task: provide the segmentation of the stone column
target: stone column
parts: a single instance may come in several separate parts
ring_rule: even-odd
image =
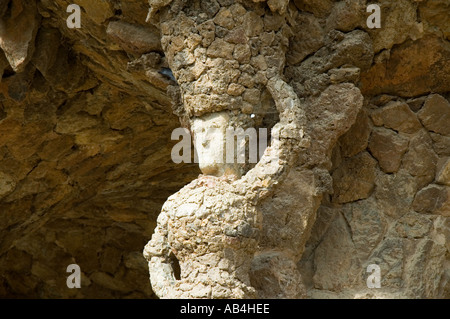
[[[176,1],[150,1],[149,20],[158,25],[162,35],[162,45],[169,65],[179,85],[185,114],[195,136],[210,128],[216,128],[225,140],[224,130],[228,127],[245,129],[253,126],[252,113],[261,102],[261,92],[267,89],[272,97],[279,113],[280,121],[272,130],[273,140],[256,166],[249,171],[233,163],[220,163],[218,148],[213,146],[200,157],[200,167],[205,175],[201,176],[170,197],[164,205],[153,236],[143,252],[149,263],[151,283],[156,294],[162,298],[255,298],[258,294],[250,284],[249,273],[252,260],[257,249],[261,230],[262,216],[257,207],[257,203],[269,194],[286,175],[298,155],[299,150],[308,145],[308,139],[304,135],[305,113],[294,91],[282,78],[290,30],[286,22],[286,9],[288,1],[279,1],[275,4],[258,1]],[[180,263],[181,277],[176,279],[171,262],[175,259]],[[194,137],[195,144],[206,142]]]

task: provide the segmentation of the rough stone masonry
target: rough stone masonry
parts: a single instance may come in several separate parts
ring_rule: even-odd
[[[211,122],[202,120],[205,116],[223,119],[212,124],[227,127],[245,127],[252,126],[250,114],[260,103],[260,91],[267,89],[273,99],[279,113],[280,122],[274,126],[273,131],[280,131],[279,137],[264,154],[258,164],[248,172],[243,172],[245,167],[233,169],[233,165],[227,169],[219,168],[228,164],[202,165],[205,161],[215,163],[211,158],[200,158],[200,167],[205,175],[192,182],[170,198],[165,204],[152,239],[143,252],[149,263],[150,277],[154,291],[162,298],[255,298],[259,295],[251,285],[249,276],[252,259],[258,249],[263,216],[257,206],[261,199],[270,195],[272,188],[283,180],[298,153],[300,146],[308,146],[307,138],[304,134],[306,121],[305,112],[295,92],[281,77],[287,39],[286,32],[283,28],[285,17],[269,10],[265,14],[262,6],[254,5],[245,7],[238,3],[220,7],[216,2],[194,2],[176,3],[171,6],[160,7],[151,1],[150,19],[157,13],[161,15],[159,23],[163,33],[162,43],[168,62],[180,87],[184,110],[190,122],[194,134],[199,134]],[[252,68],[251,45],[254,50],[254,65],[265,82],[256,84],[250,75],[246,87],[239,83],[244,69]],[[228,31],[224,30],[222,37],[203,33],[205,29],[214,29],[216,24],[226,26],[237,38],[227,37]],[[280,21],[279,26],[263,33],[263,15]],[[170,258],[172,254],[180,266],[181,278],[175,278]],[[246,50],[249,56],[244,59],[236,58],[240,49]],[[262,35],[271,39],[261,45],[257,43]],[[202,157],[213,157],[218,155],[211,153]],[[248,21],[247,27],[242,28],[243,21]],[[267,62],[270,53],[273,61]],[[260,15],[254,12],[260,8]],[[235,48],[235,42],[242,45]]]
[[[274,73],[290,87],[305,114],[304,135],[309,137],[310,147],[299,150],[279,184],[265,198],[251,204],[252,209],[261,213],[253,226],[227,229],[228,235],[253,234],[252,228],[259,230],[258,243],[252,260],[245,258],[240,290],[264,298],[450,298],[450,159],[450,44],[450,4],[445,0],[349,0],[238,1],[198,1],[201,6],[182,9],[182,0],[171,3],[180,9],[154,11],[156,22],[166,15],[185,13],[181,22],[189,26],[193,37],[174,33],[178,26],[168,29],[146,22],[149,4],[141,0],[93,1],[37,1],[9,0],[0,4],[0,296],[12,298],[156,298],[148,279],[149,267],[141,251],[154,233],[164,201],[170,209],[172,194],[205,190],[211,198],[218,196],[209,185],[219,177],[199,178],[199,165],[174,164],[170,157],[172,147],[171,132],[180,126],[190,127],[194,119],[220,113],[230,125],[273,128],[284,120],[278,115],[276,97],[269,90],[269,77]],[[381,29],[370,29],[366,25],[368,3],[381,6]],[[67,28],[67,7],[74,2],[82,8],[80,29]],[[81,269],[81,289],[68,289],[66,267],[77,263]],[[229,166],[238,178],[220,181],[220,191],[231,191],[231,186],[255,167]],[[368,264],[380,266],[381,288],[369,289],[366,283]],[[237,203],[224,202],[220,209],[246,202],[236,192]],[[249,20],[228,12],[231,8],[240,10]],[[170,63],[177,80],[165,76]]]

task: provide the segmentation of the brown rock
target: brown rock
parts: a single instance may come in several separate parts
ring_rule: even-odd
[[[425,21],[427,26],[429,25],[430,29],[437,27],[442,31],[444,36],[448,39],[450,39],[450,17],[447,13],[449,12],[450,8],[450,3],[445,0],[437,0],[433,1],[419,2],[419,13],[422,20]]]
[[[366,269],[369,264],[375,264],[379,266],[381,271],[381,287],[394,288],[397,290],[401,288],[403,284],[403,270],[406,257],[406,253],[404,247],[404,240],[401,238],[386,237],[374,251],[369,258],[361,268]],[[369,275],[367,272],[365,276]]]
[[[276,252],[269,252],[260,254],[253,259],[250,276],[252,286],[257,289],[259,298],[266,299],[278,298],[283,299],[303,298],[306,296],[306,292],[302,282],[301,276],[294,261],[287,255]]]
[[[426,131],[422,130],[415,135],[415,136],[411,138],[408,151],[406,153],[403,158],[402,167],[410,174],[418,178],[420,188],[434,180],[437,161],[438,160],[437,156],[434,152],[432,145],[432,140]]]
[[[439,184],[443,184],[449,186],[450,186],[450,157],[446,157],[448,158],[443,158],[439,159],[437,166],[436,175],[436,182]]]
[[[200,6],[203,12],[205,12],[208,16],[210,18],[214,17],[215,14],[219,11],[220,7],[219,3],[215,0],[211,0],[207,1],[204,1],[200,2]]]
[[[375,183],[376,185],[374,195],[380,208],[384,215],[397,219],[403,215],[410,211],[410,206],[416,194],[418,188],[416,179],[408,173],[403,170],[399,170],[396,174],[387,174],[380,172],[377,175]]]
[[[346,32],[350,31],[356,28],[365,24],[366,16],[366,5],[365,1],[359,0],[356,1],[352,0],[339,1],[341,2],[336,3],[327,19],[327,29],[334,29]]]
[[[250,62],[251,65],[255,68],[263,71],[267,69],[268,67],[266,59],[263,55],[258,55],[260,56],[253,57]]]
[[[214,40],[215,38],[215,25],[213,21],[209,20],[198,26],[199,34],[203,37],[202,44],[205,47],[209,47]]]
[[[358,155],[344,160],[340,166],[333,172],[333,187],[334,189],[333,202],[344,203],[355,201],[369,197],[374,188],[375,182],[375,175],[376,161],[367,152],[363,152]]]
[[[386,173],[392,173],[397,172],[400,166],[403,154],[405,153],[408,147],[409,141],[408,139],[394,132],[394,131],[382,128],[375,128],[372,133],[369,143],[369,149],[371,153],[379,162],[381,169]]]
[[[261,19],[258,15],[258,14],[253,11],[248,11],[250,12],[247,12],[244,18],[244,22],[243,27],[244,27],[246,36],[251,37],[259,36],[263,30],[264,26],[263,19]]]
[[[439,38],[431,36],[427,36],[413,42],[407,41],[402,45],[392,49],[388,59],[376,62],[369,70],[361,75],[362,90],[363,94],[375,95],[383,93],[391,94],[408,97],[422,95],[431,92],[446,92],[449,90],[450,76],[450,49],[444,41]]]
[[[0,172],[0,198],[2,198],[8,195],[13,192],[16,187],[16,183],[12,177],[4,173]]]
[[[112,7],[112,3],[105,1],[78,0],[77,2],[86,12],[88,17],[92,20],[97,24],[101,24],[106,20],[114,15],[113,9]]]
[[[2,23],[0,27],[0,46],[4,53],[12,68],[16,72],[22,72],[31,58],[34,51],[34,42],[40,20],[38,17],[41,17],[37,14],[36,3],[33,1],[24,6],[21,0],[10,1],[11,9],[10,16],[6,16],[2,17]]]
[[[314,224],[315,216],[315,212],[320,204],[321,198],[319,194],[314,197],[314,194],[321,185],[317,177],[312,171],[297,169],[291,170],[285,182],[277,190],[274,198],[267,199],[260,205],[263,213],[263,231],[260,245],[262,250],[267,251],[284,251],[297,262],[303,250],[312,228]],[[273,215],[273,211],[283,208],[279,216]],[[286,224],[284,220],[292,220],[292,222]],[[300,199],[297,201],[293,201],[294,198]]]
[[[317,211],[317,216],[311,231],[311,234],[308,240],[305,248],[305,252],[302,256],[302,262],[309,258],[313,251],[320,243],[323,237],[327,231],[332,222],[333,222],[336,215],[340,210],[340,209],[328,207],[322,204]]]
[[[433,223],[431,219],[423,214],[419,214],[415,212],[409,212],[401,217],[395,224],[394,228],[392,230],[392,235],[405,238],[422,238],[426,236],[431,230]]]
[[[344,66],[346,67],[351,66],[360,68],[362,72],[369,69],[372,64],[374,54],[373,53],[372,41],[369,35],[365,32],[361,30],[355,30],[345,34],[335,31],[334,32],[335,37],[334,42],[342,37],[342,41],[336,44],[333,43],[331,48],[332,52],[327,63],[326,68],[327,69],[335,68]]]
[[[220,57],[228,59],[232,59],[233,57],[233,52],[235,48],[236,47],[232,44],[227,42],[220,38],[216,38],[208,48],[207,51],[207,55],[213,58],[217,58]]]
[[[344,157],[351,157],[366,149],[371,131],[372,127],[371,123],[370,123],[367,110],[363,108],[359,113],[354,124],[339,140],[341,147],[341,152]]]
[[[6,86],[7,92],[8,97],[18,102],[22,102],[26,98],[30,91],[30,79],[34,76],[35,72],[35,68],[30,64],[28,64],[23,72],[17,73],[3,80]]]
[[[146,273],[148,269],[147,266],[148,268],[147,262],[140,251],[133,251],[124,256],[124,263],[126,267],[131,269],[138,270],[142,271]]]
[[[250,74],[243,72],[239,78],[238,81],[239,84],[244,86],[248,88],[252,88],[256,85],[255,84],[253,77]]]
[[[98,80],[90,76],[87,67],[81,64],[78,56],[66,46],[60,45],[55,45],[55,41],[59,44],[60,40],[59,33],[52,29],[46,30],[39,34],[38,40],[44,41],[37,46],[36,54],[33,58],[33,62],[52,87],[57,90],[69,93],[73,93],[90,89],[98,85]]]
[[[330,80],[332,84],[346,82],[357,83],[359,79],[360,75],[360,69],[355,67],[341,67],[343,68],[332,69],[328,72],[330,75]]]
[[[420,37],[423,32],[423,25],[417,22],[417,8],[415,4],[407,0],[396,0],[398,1],[381,0],[379,4],[382,10],[381,16],[381,20],[382,27],[379,29],[367,29],[374,41],[374,51],[376,53],[384,49],[391,49],[396,44],[402,43],[409,38],[414,40]],[[364,28],[366,26],[364,20]],[[369,13],[365,16],[368,17]]]
[[[60,118],[56,127],[55,130],[57,133],[70,134],[76,133],[81,131],[95,126],[99,124],[99,120],[94,117],[87,114],[77,113],[79,114],[72,114],[68,113],[70,114],[66,114]]]
[[[111,290],[115,291],[119,291],[123,293],[129,292],[133,289],[129,287],[126,282],[120,280],[104,272],[95,271],[91,276],[90,274],[90,280],[96,284],[97,284]]]
[[[57,161],[61,157],[70,152],[74,144],[74,138],[68,135],[59,135],[58,137],[45,143],[42,149],[38,154],[41,159],[49,161]]]
[[[43,142],[49,137],[55,135],[48,133],[46,126],[41,122],[35,122],[39,124],[30,124],[25,126],[19,131],[17,135],[10,139],[10,141],[6,143],[9,151],[16,159],[21,161],[31,157],[39,150]],[[27,136],[33,136],[33,139],[29,138],[24,138]]]
[[[5,275],[5,277],[7,284],[6,284],[9,288],[11,290],[16,294],[20,296],[36,296],[38,299],[37,294],[32,293],[37,285],[37,281],[33,280],[33,276],[27,274],[11,272]]]
[[[445,253],[446,249],[442,244],[428,238],[418,239],[420,240],[412,239],[406,240],[405,250],[409,251],[408,261],[405,265],[404,274],[405,286],[408,287],[405,292],[406,295],[419,298],[429,298],[429,296],[438,294],[441,283],[441,276],[445,275]],[[436,273],[443,274],[440,276],[436,276]],[[421,280],[417,280],[417,278],[421,278]]]
[[[236,28],[232,30],[224,37],[225,41],[235,44],[242,44],[247,43],[248,39],[246,35],[245,36],[245,31],[243,27],[239,27],[241,28]]]
[[[9,65],[9,63],[5,56],[5,55],[2,51],[0,54],[0,82],[1,84],[1,79],[3,76],[5,70]],[[1,116],[0,118],[1,120]]]
[[[116,272],[118,267],[121,262],[122,257],[122,253],[117,249],[112,247],[106,247],[102,252],[100,259],[101,269],[106,272],[112,274]]]
[[[276,11],[281,14],[283,14],[286,12],[288,4],[289,4],[289,0],[268,0],[267,3],[272,12],[276,12]]]
[[[214,18],[214,20],[213,20],[215,24],[228,29],[232,29],[235,25],[232,14],[230,10],[226,8],[222,8],[217,14]]]
[[[407,100],[407,103],[413,112],[415,112],[419,111],[422,107],[424,103],[427,98],[428,97],[424,96],[422,97],[416,98]]]
[[[33,63],[36,68],[46,77],[50,76],[49,72],[50,68],[54,65],[57,59],[58,55],[59,42],[61,38],[61,34],[56,29],[46,28],[42,27],[39,31],[36,38],[36,49],[33,58]]]
[[[335,291],[348,284],[353,280],[358,267],[356,263],[355,256],[356,250],[347,226],[345,219],[341,214],[337,214],[320,244],[316,249],[314,257],[315,271],[313,278],[314,282],[314,287],[319,289]]]
[[[119,45],[123,49],[128,52],[134,53],[139,55],[153,51],[161,51],[161,44],[159,36],[155,29],[132,24],[122,21],[113,21],[109,23],[106,31],[108,36]]]
[[[52,189],[62,184],[67,181],[67,176],[61,172],[55,169],[56,163],[52,162],[46,162],[42,161],[29,173],[25,179],[18,183],[13,193],[8,196],[8,201],[12,201],[16,200],[32,195],[42,193],[49,189]],[[62,195],[66,195],[63,192]]]
[[[351,236],[356,250],[355,252],[359,259],[362,260],[366,259],[381,241],[386,233],[388,223],[382,214],[382,211],[376,201],[372,198],[369,199],[358,201],[350,205],[350,209],[344,210],[344,215],[351,229]]]
[[[441,185],[431,184],[418,192],[415,198],[412,206],[414,210],[420,213],[429,214],[435,214],[445,216],[450,216],[450,187]]]
[[[330,11],[334,4],[332,0],[294,0],[295,5],[301,10],[305,11],[310,12],[319,17],[323,17],[327,15]]]
[[[260,90],[258,89],[246,89],[244,93],[243,94],[243,100],[253,105],[256,105],[260,103]]]
[[[388,103],[389,102],[394,101],[398,98],[395,96],[386,94],[382,94],[371,98],[370,101],[371,104],[381,107]]]
[[[245,91],[245,87],[239,84],[233,83],[231,83],[228,88],[227,93],[233,96],[239,96]]]
[[[328,161],[331,154],[332,148],[340,136],[344,134],[354,123],[363,103],[363,99],[358,89],[353,84],[347,83],[342,84],[332,85],[322,92],[320,96],[314,100],[308,110],[307,117],[311,124],[310,134],[312,143],[310,148],[306,152],[301,154],[301,159],[309,165],[325,165],[325,167],[331,166],[331,162]]]
[[[450,156],[450,137],[445,136],[437,134],[430,132],[430,135],[433,141],[433,144],[435,152],[440,156]]]
[[[437,94],[433,94],[427,98],[423,107],[417,114],[420,120],[425,127],[430,131],[443,135],[450,136],[450,102],[443,97]]]
[[[58,275],[57,271],[51,268],[43,263],[39,262],[34,262],[32,265],[31,270],[31,274],[37,277],[38,277],[47,282],[54,280],[57,276]]]
[[[268,32],[273,31],[278,31],[284,24],[284,20],[282,16],[277,14],[266,14],[264,17],[264,30]]]
[[[301,13],[295,18],[299,23],[295,25],[292,31],[294,35],[290,42],[290,48],[286,56],[286,61],[291,65],[295,65],[302,61],[306,57],[317,50],[324,45],[324,37],[325,33],[319,23],[318,19],[310,14]]]
[[[382,108],[376,110],[372,112],[371,117],[373,121],[376,126],[385,126],[386,128],[390,128],[400,132],[407,133],[413,133],[417,131],[422,127],[416,116],[411,110],[406,103],[400,102],[390,102]]]
[[[20,272],[25,273],[29,271],[30,271],[32,264],[32,256],[24,251],[14,247],[6,253],[6,261],[10,266],[10,270],[16,272]]]

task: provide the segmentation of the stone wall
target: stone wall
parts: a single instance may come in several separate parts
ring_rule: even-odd
[[[359,120],[341,140],[334,150],[333,161],[333,193],[322,202],[315,225],[299,266],[309,285],[311,298],[334,297],[354,298],[359,297],[418,298],[449,297],[449,217],[450,213],[449,186],[449,146],[442,144],[449,126],[450,102],[436,93],[413,99],[405,99],[397,96],[383,95],[367,100],[367,106],[360,112]],[[381,269],[381,289],[367,289],[366,282],[368,275],[367,266],[371,264],[378,264]]]
[[[83,8],[81,29],[68,29],[66,23],[68,1],[36,1],[10,0],[0,6],[3,24],[0,30],[0,198],[0,297],[77,298],[153,298],[142,249],[151,236],[164,200],[200,174],[196,165],[174,164],[170,159],[172,129],[181,126],[171,107],[175,83],[165,72],[167,63],[161,49],[159,30],[145,22],[149,5],[143,1],[72,1]],[[300,156],[299,163],[273,197],[263,204],[266,236],[262,242],[264,248],[270,249],[272,243],[295,248],[293,252],[300,259],[298,265],[309,298],[376,297],[450,298],[450,21],[448,1],[380,0],[382,29],[369,29],[366,25],[366,0],[296,0],[289,3],[292,32],[284,75],[298,95],[307,102],[311,135],[325,140],[329,131],[348,118],[337,118],[339,88],[349,82],[357,84],[364,96],[364,104],[351,128],[339,140],[317,146],[329,151],[330,162],[313,151]],[[80,265],[82,272],[82,289],[68,289],[66,267],[73,263]],[[366,283],[368,264],[378,264],[381,269],[381,289],[368,289]],[[269,287],[281,297],[289,287],[288,279],[265,273]],[[317,217],[311,229],[304,229],[302,213],[307,207],[317,207]],[[313,163],[331,172],[332,182],[318,172],[311,174],[307,163]],[[310,239],[292,242],[299,231],[311,232]]]

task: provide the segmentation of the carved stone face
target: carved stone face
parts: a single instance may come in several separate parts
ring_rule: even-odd
[[[219,112],[204,115],[200,117],[193,118],[191,127],[194,134],[194,146],[196,150],[196,154],[199,167],[203,174],[216,176],[229,175],[233,175],[240,176],[239,167],[234,163],[226,163],[226,131],[230,123],[230,117],[228,112]]]

